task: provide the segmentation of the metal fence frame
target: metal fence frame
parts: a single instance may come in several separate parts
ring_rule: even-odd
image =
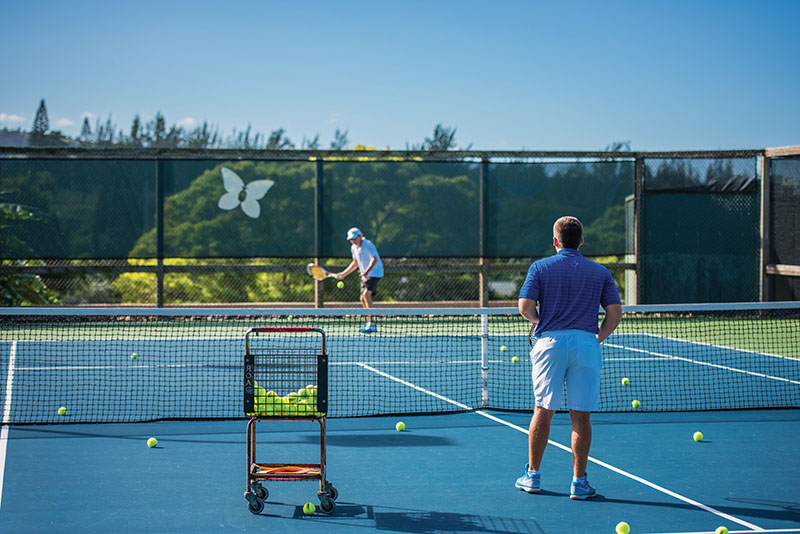
[[[181,149],[115,148],[105,149],[83,148],[26,148],[0,147],[0,159],[111,159],[152,160],[155,167],[156,188],[156,265],[108,265],[22,266],[0,265],[0,274],[48,275],[143,272],[156,274],[156,307],[164,307],[164,275],[171,273],[209,273],[297,272],[298,265],[164,265],[164,186],[160,170],[162,161],[180,159],[278,161],[315,161],[315,260],[320,261],[322,216],[320,200],[324,161],[382,161],[465,162],[480,162],[479,219],[479,256],[472,259],[475,265],[465,267],[479,274],[479,299],[475,302],[458,302],[454,305],[509,306],[509,301],[489,301],[489,271],[526,269],[528,264],[507,264],[491,266],[485,255],[486,233],[486,186],[490,163],[559,161],[566,162],[613,160],[634,162],[633,188],[634,192],[634,241],[633,260],[605,265],[632,272],[635,289],[626,304],[639,304],[642,292],[642,206],[644,161],[649,158],[709,159],[718,158],[758,158],[761,171],[761,202],[760,293],[761,301],[771,301],[771,276],[800,276],[800,266],[774,265],[769,258],[769,216],[770,158],[800,155],[800,146],[744,150],[620,152],[578,151],[438,151],[352,150],[258,150],[223,149],[207,150]],[[318,307],[342,305],[322,301],[321,282],[315,282],[313,306]],[[394,303],[404,307],[419,305],[428,307],[430,303],[403,303]],[[294,303],[303,307],[311,303]]]

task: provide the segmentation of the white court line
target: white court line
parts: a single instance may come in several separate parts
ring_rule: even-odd
[[[681,501],[753,530],[763,532],[762,528],[677,493],[593,457],[589,456],[589,461],[654,489]],[[366,364],[359,363],[360,366],[379,375],[409,387],[466,410],[473,410],[470,406],[451,399],[379,370]],[[482,416],[528,435],[528,430],[481,410],[475,410],[474,413]],[[571,448],[548,439],[548,443],[571,454]]]
[[[725,370],[768,379],[800,385],[800,381],[759,373],[713,363],[700,361],[687,358],[650,351],[607,343],[603,344],[611,347],[623,349],[635,352],[647,354],[673,360],[677,360],[686,362]]]
[[[769,356],[769,357],[785,359],[792,361],[797,361],[796,359],[788,356],[762,352],[734,347],[684,339],[677,338],[642,332],[644,333],[624,333],[614,334],[614,336],[640,336],[651,337],[662,340],[667,340],[679,343],[685,343],[706,346],[718,349],[740,352],[761,356]]]
[[[12,340],[10,351],[8,369],[5,390],[5,400],[1,422],[0,431],[0,510],[2,507],[2,498],[8,436],[8,426],[7,424],[10,420],[11,403],[13,387],[17,342]]]
[[[800,533],[800,529],[761,529],[761,530],[756,531],[760,533],[777,534]],[[697,532],[682,532],[660,533],[656,534],[715,534],[715,531],[699,531]],[[754,530],[728,530],[729,534],[751,534]]]

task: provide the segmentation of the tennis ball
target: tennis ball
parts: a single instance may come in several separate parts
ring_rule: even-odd
[[[293,316],[291,315],[290,314],[287,318],[288,321],[292,321],[293,320]]]
[[[130,355],[130,358],[134,360],[137,359],[138,355],[135,352]]]
[[[311,502],[307,502],[303,507],[303,513],[306,515],[312,515],[315,513],[316,509],[315,505]]]
[[[639,408],[641,405],[640,401],[638,400],[633,400],[632,403],[633,408]]]
[[[508,348],[504,345],[503,344],[500,348],[500,351],[505,352],[507,349]]]
[[[622,385],[629,385],[630,382],[629,378],[625,377],[621,380]]]
[[[616,530],[617,534],[628,534],[630,530],[630,529],[629,525],[625,522],[621,522],[616,525]]]
[[[404,431],[405,429],[405,423],[401,421],[396,423],[395,427],[397,431]]]
[[[344,283],[343,281],[339,281],[336,285],[337,285],[337,288],[342,289],[344,287]]]
[[[702,432],[701,432],[698,431],[693,434],[693,439],[697,442],[698,442],[702,441],[704,436],[703,436]]]
[[[725,526],[720,526],[715,530],[715,534],[728,534],[729,531],[728,530]]]
[[[158,442],[156,438],[152,437],[147,440],[147,446],[151,448],[153,448],[157,446]]]
[[[291,404],[295,404],[300,400],[300,396],[295,392],[291,392],[285,396],[286,400]]]
[[[520,360],[519,359],[517,356],[513,356],[515,357],[512,357],[511,361],[513,362],[511,363],[516,363]]]
[[[67,411],[66,407],[63,407],[63,406],[58,409],[58,413],[61,417],[62,416],[66,415]]]

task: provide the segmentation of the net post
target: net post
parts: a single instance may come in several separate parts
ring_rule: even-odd
[[[488,408],[488,389],[489,385],[488,370],[488,338],[489,334],[488,321],[488,314],[482,312],[481,317],[481,408]]]

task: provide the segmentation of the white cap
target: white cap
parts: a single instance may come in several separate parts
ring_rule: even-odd
[[[356,227],[355,227],[348,229],[347,235],[347,239],[350,240],[354,239],[361,235],[361,231]]]

